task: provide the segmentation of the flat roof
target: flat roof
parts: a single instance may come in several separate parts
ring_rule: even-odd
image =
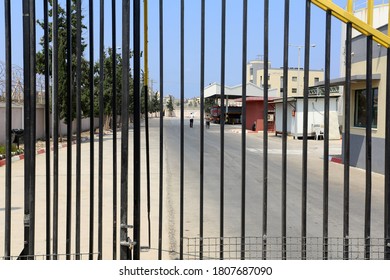
[[[305,97],[303,96],[292,96],[287,98],[287,102],[295,101],[299,99],[303,99]],[[308,98],[311,99],[325,98],[325,96],[323,95],[309,95]],[[278,99],[271,100],[270,103],[281,103],[283,102],[283,98],[276,98]],[[342,95],[336,94],[332,94],[328,97],[333,98],[337,98],[341,96]]]
[[[331,79],[330,81],[330,85],[333,86],[337,86],[335,85],[341,86],[345,85],[345,77],[339,77],[341,78]],[[366,75],[364,74],[360,75],[355,75],[351,76],[351,83],[355,83],[362,82],[366,81]],[[372,77],[372,81],[379,81],[381,78],[381,74],[373,74]],[[314,86],[323,86],[325,85],[325,81],[321,81],[315,84],[317,85]]]

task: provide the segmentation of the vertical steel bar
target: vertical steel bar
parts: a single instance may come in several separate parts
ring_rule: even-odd
[[[77,127],[76,168],[76,232],[75,237],[76,241],[75,248],[76,256],[76,260],[80,260],[80,240],[81,218],[81,154],[81,57],[82,53],[81,44],[81,29],[82,31],[81,22],[81,1],[77,1],[76,6],[77,27],[76,30],[76,55],[77,59],[76,74],[76,79],[77,83],[76,88],[77,102],[76,100]]]
[[[384,199],[384,260],[390,260],[390,163],[390,114],[390,98],[387,96],[390,96],[390,48],[387,48],[387,53],[386,76],[386,98],[385,128],[385,169]],[[387,35],[390,35],[390,8],[388,14],[388,22]]]
[[[246,66],[247,60],[247,14],[248,0],[243,0],[243,30],[242,53],[242,136],[241,157],[242,155],[241,172],[242,179],[241,186],[241,248],[241,259],[244,260],[245,258],[245,243],[246,227],[245,229],[246,215],[245,211],[246,209],[246,96],[247,92],[246,79],[247,70]]]
[[[307,181],[308,151],[308,141],[307,137],[308,131],[308,106],[309,84],[310,53],[310,48],[311,6],[311,0],[306,0],[305,32],[305,50],[304,73],[304,86],[303,113],[303,118],[302,157],[302,199],[301,228],[301,259],[304,260],[306,259],[306,249],[307,227]]]
[[[12,170],[11,149],[12,145],[11,140],[12,118],[12,59],[11,24],[11,5],[10,0],[6,0],[4,9],[5,19],[5,40],[6,62],[6,133],[6,176],[5,181],[6,185],[5,192],[5,218],[4,241],[4,255],[6,260],[9,260],[11,255],[11,204],[12,182],[11,178],[12,174]]]
[[[100,0],[100,27],[99,42],[99,64],[100,68],[99,75],[99,147],[98,182],[98,259],[101,260],[103,252],[102,253],[103,247],[103,133],[104,103],[104,61],[105,57],[104,42],[104,0]]]
[[[351,50],[352,42],[352,23],[347,23],[346,34],[346,56],[345,63],[346,67],[345,74],[345,123],[345,135],[343,144],[344,144],[343,151],[344,149],[344,192],[343,227],[343,259],[349,259],[349,193],[350,171],[350,115],[351,111],[350,109],[351,103],[350,99],[351,91],[351,58],[352,48]]]
[[[384,248],[384,260],[390,260],[390,96],[390,50],[388,47],[387,52],[387,63],[386,70],[387,68],[386,77],[386,111],[385,148],[385,175],[384,198],[384,235],[385,239]]]
[[[30,164],[32,159],[31,150],[31,132],[32,128],[31,113],[31,102],[30,65],[30,58],[31,54],[30,43],[30,17],[29,0],[23,0],[23,67],[24,89],[24,130],[25,152],[24,169],[25,173],[24,182],[24,248],[21,254],[22,258],[29,254],[30,232],[30,210],[29,197],[32,172]]]
[[[140,116],[141,112],[140,103],[140,55],[140,0],[134,0],[133,4],[134,6],[133,15],[134,25],[133,23],[134,49],[134,112],[134,156],[133,160],[134,176],[134,191],[134,205],[133,209],[134,221],[134,242],[135,240],[133,260],[140,260],[140,223],[141,225],[140,212],[141,205],[140,196],[140,164],[141,166],[140,157]]]
[[[53,0],[53,8],[52,6],[53,14],[53,54],[52,58],[53,67],[52,71],[53,71],[53,125],[53,190],[53,259],[57,259],[58,251],[58,214],[59,216],[58,207],[58,197],[59,171],[58,144],[58,132],[59,128],[58,121],[59,123],[58,108],[58,0]]]
[[[262,233],[263,238],[262,243],[262,259],[265,260],[267,259],[267,251],[268,211],[268,105],[268,78],[264,78],[264,85],[263,89],[264,93],[264,106],[263,125],[264,129],[263,134],[263,200]],[[264,77],[268,77],[269,73],[269,0],[265,0],[264,3]]]
[[[371,200],[372,178],[372,134],[373,106],[373,102],[372,75],[372,48],[373,40],[372,36],[367,36],[366,63],[366,181],[365,204],[365,223],[364,227],[365,247],[365,259],[370,259],[370,245],[371,223]]]
[[[220,116],[220,147],[220,259],[223,260],[224,258],[224,196],[224,181],[225,167],[224,169],[225,137],[224,130],[226,117],[225,116],[226,109],[225,108],[225,79],[226,43],[226,0],[222,0],[222,14],[221,21],[222,19],[221,28],[221,105],[220,107],[221,111]]]
[[[180,254],[180,260],[183,260],[183,246],[184,224],[184,96],[185,98],[184,91],[184,0],[181,0],[180,23],[180,96],[181,100],[180,115],[180,251],[179,256]]]
[[[329,206],[329,174],[329,127],[330,93],[330,67],[331,45],[331,24],[332,16],[331,11],[327,11],[326,16],[326,27],[325,50],[325,94],[324,117],[324,140],[323,179],[323,259],[326,260],[328,259],[328,227],[329,221],[328,216]]]
[[[162,242],[163,234],[162,236],[163,224],[163,182],[164,178],[163,173],[163,162],[164,150],[163,142],[164,132],[163,125],[164,109],[163,105],[164,91],[164,76],[163,67],[164,57],[163,46],[164,48],[163,39],[164,39],[163,32],[163,0],[159,0],[159,60],[160,98],[160,105],[160,118],[159,129],[160,133],[159,154],[159,214],[158,237],[158,259],[161,260],[162,258]]]
[[[151,248],[151,221],[150,217],[151,207],[150,197],[151,193],[150,186],[150,155],[149,146],[150,148],[149,139],[149,123],[148,110],[149,93],[148,82],[149,78],[148,59],[148,0],[144,0],[144,97],[145,103],[144,101],[145,110],[144,108],[145,114],[145,134],[146,156],[146,165],[147,187],[147,203],[148,225],[148,247]]]
[[[288,56],[289,34],[289,12],[290,2],[289,0],[285,0],[284,23],[284,46],[283,69],[283,115],[282,124],[283,128],[282,137],[282,233],[281,231],[282,239],[282,259],[285,260],[286,258],[286,251],[287,213],[287,154],[287,108],[288,86]],[[264,78],[267,79],[267,77]]]
[[[50,85],[49,81],[50,77],[49,58],[49,31],[48,8],[48,0],[43,0],[44,12],[44,45],[45,67],[45,130],[46,168],[46,255],[46,259],[50,259],[50,244],[51,212],[50,207],[51,199],[50,201],[51,193],[51,187],[50,182],[51,178],[50,161],[50,107],[49,109],[50,101]]]
[[[29,252],[30,260],[35,253],[35,187],[36,165],[36,149],[35,145],[36,139],[36,76],[36,27],[35,4],[35,0],[30,0],[29,10],[30,12],[30,47],[31,51],[30,60],[30,79],[31,87],[30,85],[31,93],[31,140],[31,154],[30,169],[31,173],[30,182],[30,191],[29,195],[30,213],[30,233]]]
[[[122,125],[121,136],[121,190],[120,221],[121,225],[120,226],[120,259],[125,260],[131,257],[128,255],[129,249],[125,244],[128,240],[128,186],[128,175],[129,161],[128,157],[129,153],[128,151],[129,129],[129,116],[128,112],[129,102],[129,74],[130,34],[130,1],[128,0],[122,2],[122,54],[123,58],[122,77],[122,97],[121,120]]]
[[[66,15],[67,37],[67,103],[67,187],[66,194],[67,192],[66,211],[66,259],[70,261],[71,247],[71,239],[72,217],[72,146],[72,127],[73,113],[72,106],[73,102],[72,97],[73,93],[72,86],[72,24],[72,5],[71,0],[66,0]]]
[[[117,260],[117,99],[117,81],[116,77],[117,73],[117,69],[116,34],[116,0],[112,0],[112,73],[113,77],[112,86],[112,106],[113,118],[112,122],[113,136],[113,260]]]
[[[94,158],[95,154],[94,149],[94,130],[95,126],[94,121],[95,114],[94,113],[94,53],[94,17],[93,0],[89,0],[89,56],[90,60],[89,69],[89,98],[90,106],[89,110],[90,118],[90,195],[89,202],[90,206],[89,209],[90,213],[89,220],[89,259],[92,260],[94,251],[94,182],[95,178],[94,163]]]
[[[200,168],[200,195],[199,202],[200,200],[199,213],[199,259],[203,260],[203,236],[204,230],[203,226],[204,212],[204,75],[205,71],[204,64],[205,60],[204,56],[205,52],[205,0],[201,0],[201,15],[200,40]]]

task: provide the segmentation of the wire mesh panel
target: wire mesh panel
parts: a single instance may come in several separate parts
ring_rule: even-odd
[[[220,244],[223,243],[224,259],[229,260],[237,260],[241,258],[241,253],[245,253],[245,259],[254,260],[262,259],[265,253],[268,260],[281,260],[285,255],[288,260],[300,260],[302,253],[302,239],[299,237],[286,237],[285,244],[286,251],[282,251],[283,238],[279,237],[267,237],[267,247],[265,252],[263,249],[263,237],[246,237],[244,242],[245,246],[245,252],[241,250],[242,237],[224,237],[222,242],[220,237],[203,238],[203,259],[219,259],[220,253]],[[323,237],[309,237],[305,239],[306,249],[306,259],[311,260],[322,260],[324,255],[323,247],[325,243]],[[348,258],[352,260],[362,260],[366,259],[365,254],[365,238],[350,238],[347,242],[349,246]],[[333,260],[339,260],[343,259],[344,253],[344,238],[332,237],[325,240],[328,247],[328,259]],[[186,255],[188,260],[199,260],[199,250],[200,238],[184,238],[187,250]],[[384,258],[384,244],[385,240],[382,238],[371,238],[370,253],[372,260],[380,260]]]

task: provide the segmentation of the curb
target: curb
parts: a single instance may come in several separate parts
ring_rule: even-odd
[[[334,157],[330,156],[329,159],[330,157],[330,161],[335,163],[342,164],[343,162],[342,163],[342,158],[338,157]]]
[[[25,156],[24,154],[19,154],[21,155],[18,155],[11,157],[11,162],[15,162],[21,160],[22,160],[26,157]],[[36,151],[36,155],[44,154],[46,152],[46,148],[42,148]],[[65,148],[67,147],[67,143],[63,143],[65,144],[60,144],[58,145],[58,149]],[[0,167],[5,166],[6,164],[6,159],[2,159],[4,160],[0,160]],[[90,139],[88,138],[83,138],[81,139],[81,143],[83,143]],[[72,140],[72,145],[77,143],[78,142],[74,140],[73,142]],[[51,147],[50,150],[53,151],[55,147]]]

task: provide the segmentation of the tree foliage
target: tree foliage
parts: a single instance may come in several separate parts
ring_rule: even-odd
[[[67,81],[67,34],[66,11],[60,6],[58,6],[58,98],[59,118],[64,120],[68,124],[67,107],[68,94]],[[82,58],[81,67],[81,90],[82,100],[86,100],[86,96],[88,96],[89,80],[88,81],[89,69],[89,62],[84,57],[84,51],[87,45],[83,36],[81,38],[81,54]],[[72,33],[71,35],[72,43],[72,98],[73,102],[72,107],[73,109],[71,119],[75,119],[76,109],[76,37],[77,35],[76,28],[72,28]],[[41,74],[45,74],[45,64],[44,41],[44,36],[40,40],[40,45],[42,46],[42,50],[37,53],[37,66],[37,73]],[[77,26],[76,0],[72,0],[71,23],[73,27]],[[49,22],[49,45],[52,41],[53,35],[53,24]],[[84,114],[88,112],[88,104],[82,103],[81,107]],[[49,65],[52,65],[52,48],[49,47]],[[36,22],[43,30],[44,26],[43,21],[39,20]],[[49,11],[49,16],[53,16],[53,11],[51,7]],[[82,24],[82,28],[81,33],[86,30],[86,26]],[[52,0],[48,1],[52,8]],[[52,71],[48,74],[52,77]],[[84,16],[80,15],[83,21]]]
[[[172,97],[170,94],[169,99],[166,106],[167,106],[168,111],[171,113],[174,111],[173,100],[172,102]]]

